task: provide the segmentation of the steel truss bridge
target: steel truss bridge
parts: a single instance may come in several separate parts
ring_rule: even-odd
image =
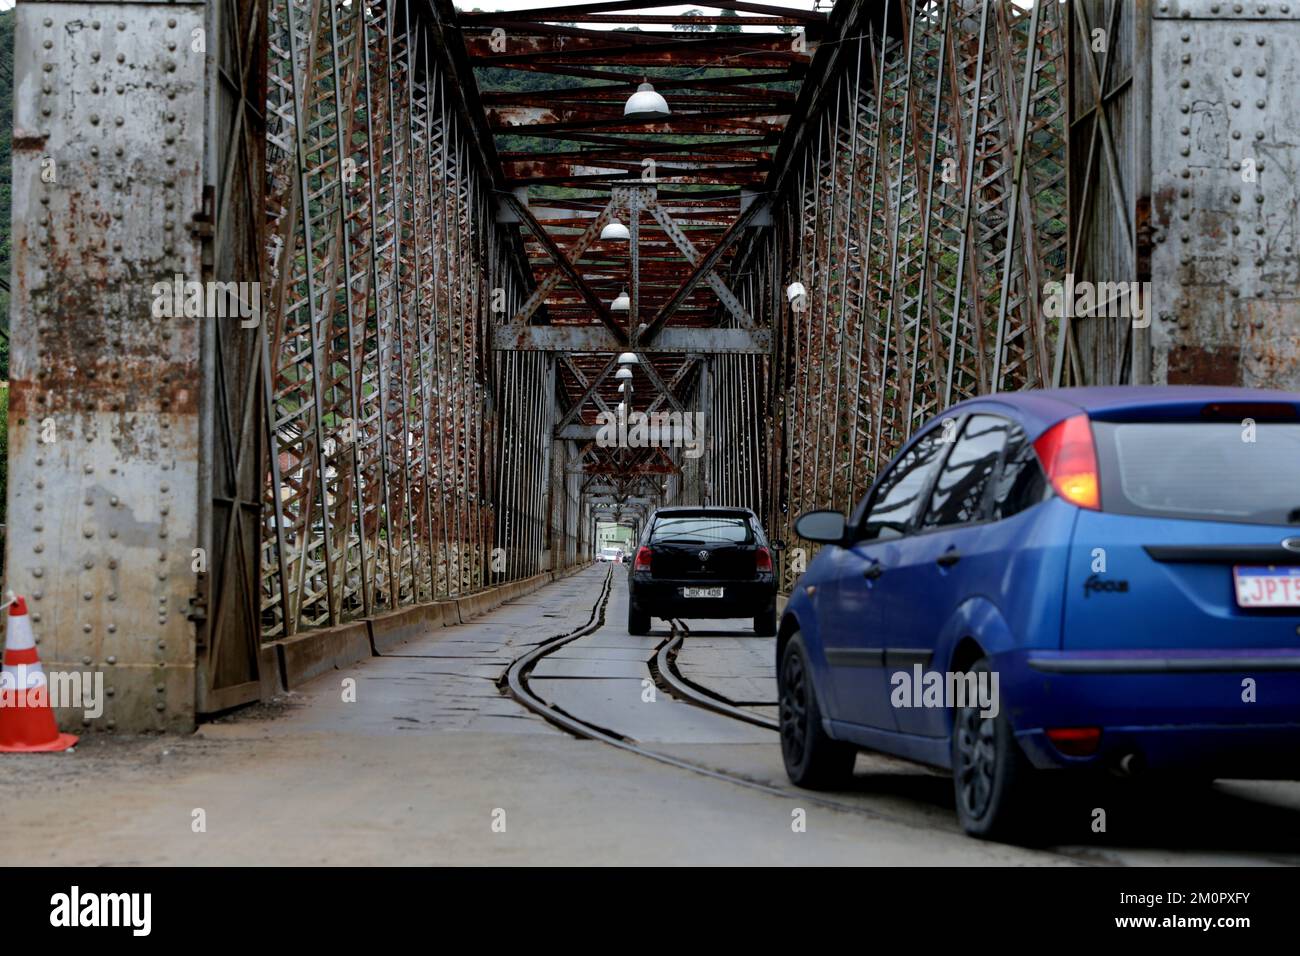
[[[792,519],[809,507],[851,508],[908,434],[954,401],[989,392],[1063,385],[1188,382],[1294,386],[1299,358],[1296,117],[1285,94],[1297,85],[1300,6],[1180,0],[840,0],[830,12],[727,0],[689,16],[644,0],[615,0],[503,13],[457,11],[448,0],[213,0],[191,3],[19,3],[15,63],[12,364],[7,587],[29,595],[47,666],[105,669],[112,691],[100,727],[175,730],[377,649],[402,629],[458,620],[590,559],[597,520],[637,525],[661,503],[751,506],[775,538],[793,544]],[[701,420],[700,446],[609,442],[603,426],[642,414],[662,422]],[[247,313],[186,314],[172,284],[222,282]],[[624,103],[649,81],[671,113],[625,115]],[[788,549],[781,558],[787,588],[798,570]]]

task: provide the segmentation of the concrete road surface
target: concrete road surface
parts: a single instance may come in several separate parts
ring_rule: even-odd
[[[435,631],[388,654],[324,675],[301,691],[210,724],[186,738],[92,736],[68,754],[5,756],[0,781],[0,845],[8,864],[954,864],[958,865],[1293,864],[1300,862],[1300,783],[1221,782],[1204,791],[1154,793],[1132,786],[1069,794],[1051,811],[1061,831],[1050,846],[1028,849],[974,841],[957,830],[947,776],[877,754],[860,756],[852,789],[818,796],[794,789],[785,779],[776,733],[675,699],[654,680],[649,663],[670,632],[661,620],[649,638],[627,635],[625,567],[615,566],[603,626],[540,661],[530,681],[534,692],[565,712],[689,769],[562,732],[502,694],[497,682],[512,661],[541,642],[585,625],[610,567],[597,565],[467,624]],[[676,665],[686,679],[761,713],[776,714],[771,639],[758,638],[740,622],[686,621],[689,630]],[[1097,806],[1107,809],[1108,833],[1094,835],[1088,825]],[[348,678],[355,680],[355,702],[344,698]]]

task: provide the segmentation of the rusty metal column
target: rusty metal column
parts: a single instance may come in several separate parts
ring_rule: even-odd
[[[206,278],[197,221],[211,212],[204,209],[206,56],[193,40],[205,36],[208,12],[204,4],[22,3],[17,8],[14,57],[12,347],[9,447],[8,587],[31,598],[34,627],[47,670],[104,670],[108,696],[97,726],[131,731],[187,729],[193,725],[195,702],[195,629],[188,616],[196,590],[193,551],[209,509],[199,471],[201,342],[203,318],[174,318],[173,277],[195,282]],[[81,711],[63,711],[64,724],[82,722]]]

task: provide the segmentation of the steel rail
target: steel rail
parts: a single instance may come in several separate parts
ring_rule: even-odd
[[[658,674],[673,693],[690,703],[726,716],[779,732],[779,721],[747,710],[743,706],[692,681],[681,673],[676,664],[676,656],[689,630],[684,623],[675,620],[670,622],[673,629],[673,636],[659,646],[655,658],[655,667]]]
[[[810,805],[898,825],[914,830],[960,836],[963,832],[955,825],[929,820],[922,822],[887,812],[822,796],[818,792],[777,786],[734,773],[681,759],[641,745],[611,729],[602,727],[569,714],[532,691],[528,685],[529,677],[537,662],[573,641],[593,633],[604,626],[604,614],[612,588],[612,567],[607,573],[587,623],[574,630],[547,640],[528,651],[510,664],[499,683],[516,701],[554,725],[581,739],[595,740],[647,759],[716,780],[781,798],[798,800],[801,805]],[[1058,850],[1033,847],[1037,852],[1059,857],[1081,865],[1100,865],[1094,857]]]

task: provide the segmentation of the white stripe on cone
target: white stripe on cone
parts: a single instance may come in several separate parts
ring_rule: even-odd
[[[29,617],[25,614],[16,615],[11,613],[8,617],[8,625],[6,635],[6,650],[28,650],[36,647]]]
[[[0,690],[23,689],[47,685],[47,679],[40,661],[32,664],[3,665],[0,669]],[[29,615],[9,613],[6,634],[5,651],[24,651],[36,648]]]

